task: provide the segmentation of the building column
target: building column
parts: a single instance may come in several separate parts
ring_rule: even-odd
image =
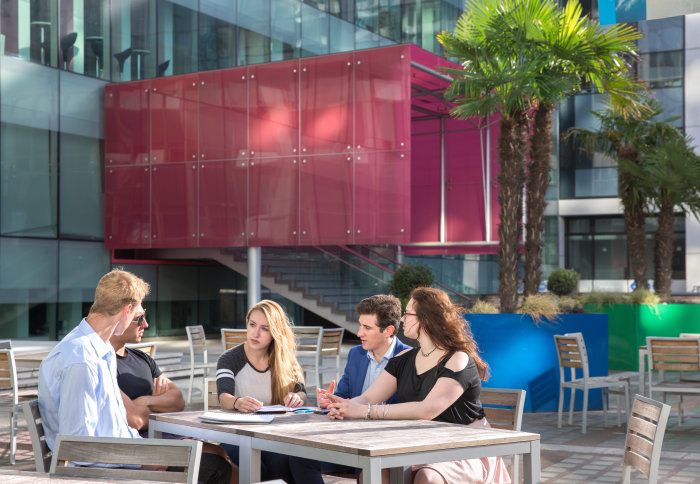
[[[261,247],[248,247],[248,307],[249,309],[260,301],[261,295]]]

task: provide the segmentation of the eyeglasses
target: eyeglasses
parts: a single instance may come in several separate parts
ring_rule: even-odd
[[[418,316],[416,315],[418,314],[414,313],[405,312],[402,317],[401,319],[403,320],[408,316]]]
[[[137,317],[132,320],[132,323],[135,323],[141,328],[145,326],[146,318],[146,314],[144,313]]]

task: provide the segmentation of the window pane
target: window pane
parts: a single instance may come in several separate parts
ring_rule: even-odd
[[[316,55],[321,55],[329,53],[329,15],[308,6],[302,5],[301,13],[302,21],[302,54],[304,57]]]
[[[196,72],[197,68],[197,28],[198,16],[196,11],[191,8],[162,0],[158,4],[158,54],[157,59],[153,59],[152,52],[147,52],[149,66],[155,65],[155,72],[147,77],[161,77],[165,75],[175,75]]]
[[[594,168],[590,169],[579,169],[575,170],[575,197],[609,197],[617,195],[617,186],[618,184],[616,168]]]
[[[400,29],[401,25],[401,19],[400,0],[380,0],[378,19],[378,31],[380,35],[386,38],[397,42],[401,42],[401,33]]]
[[[57,137],[55,132],[7,123],[1,123],[0,128],[0,168],[2,172],[2,181],[0,185],[0,232],[4,235],[24,235],[42,237],[55,237],[57,233],[57,170],[56,155]]]
[[[684,23],[683,17],[668,18],[643,21],[638,22],[638,29],[642,35],[638,42],[639,52],[643,53],[674,50],[678,50],[683,48]]]
[[[200,324],[197,311],[198,298],[197,285],[192,282],[198,280],[198,267],[192,266],[160,265],[158,269],[158,290],[156,299],[158,311],[157,324],[159,335],[183,334],[186,325]]]
[[[595,219],[594,224],[594,232],[597,234],[624,234],[625,232],[624,219],[621,217],[610,217],[606,218],[599,218]]]
[[[567,232],[571,234],[588,234],[591,232],[590,225],[590,219],[586,218],[573,218],[567,220]]]
[[[60,205],[61,217],[60,230],[61,236],[76,238],[92,238],[99,239],[103,238],[103,207],[102,178],[100,140],[95,138],[82,137],[63,133],[60,137],[61,141],[60,146],[61,157],[60,170]]]
[[[297,0],[278,0],[272,3],[272,20],[271,61],[298,58],[301,44],[301,31],[315,39],[314,29],[322,27],[313,24],[315,14],[320,18],[325,18],[326,14],[312,8],[301,5]],[[315,13],[306,14],[302,17],[302,8]],[[326,39],[328,25],[326,21]]]
[[[2,2],[2,12],[0,28],[4,36],[5,48],[4,54],[17,57],[37,63],[54,67],[58,66],[58,47],[56,39],[58,39],[57,2],[50,0],[14,0]]]
[[[678,118],[671,123],[676,127],[683,128],[684,121],[683,96],[683,87],[676,87],[672,88],[654,89],[652,93],[661,103],[665,109],[663,113],[658,117],[660,121],[671,118]]]
[[[199,30],[198,53],[199,70],[211,70],[236,66],[235,57],[236,52],[235,45],[236,32],[234,24],[200,13],[199,16]]]
[[[334,17],[330,17],[330,52],[333,53],[350,51],[354,49],[354,32],[355,28],[353,24]]]
[[[135,80],[156,77],[156,2],[137,2],[123,1],[111,3],[112,10],[111,18],[112,24],[111,37],[112,41],[110,61],[113,69],[112,80]]]
[[[109,51],[109,4],[107,0],[74,0],[70,2],[62,2],[60,12],[59,48],[58,53],[59,68],[93,77],[109,79],[111,65],[108,61],[106,67],[104,61],[104,53]]]
[[[580,274],[581,279],[593,279],[593,274],[592,262],[593,260],[593,244],[590,236],[586,235],[575,235],[567,238],[567,261],[566,266],[576,271]]]
[[[0,332],[7,337],[17,338],[38,337],[45,339],[53,337],[51,329],[52,322],[56,320],[57,274],[57,241],[10,238],[0,238],[0,302]]]
[[[662,52],[645,54],[641,56],[641,61],[637,66],[638,76],[640,80],[647,81],[651,88],[677,87],[683,86],[683,75],[684,71],[683,58],[683,51],[672,51],[668,52]]]
[[[612,235],[595,236],[594,251],[594,275],[595,279],[624,279],[627,271],[626,263],[627,259],[627,250],[625,236],[621,235],[618,236]]]

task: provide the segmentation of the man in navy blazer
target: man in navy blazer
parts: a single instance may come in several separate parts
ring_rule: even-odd
[[[396,297],[388,295],[376,295],[362,300],[356,307],[360,326],[358,334],[362,344],[354,347],[349,351],[347,362],[343,375],[334,391],[335,394],[344,398],[353,398],[362,394],[371,384],[381,372],[392,357],[410,347],[399,341],[395,335],[398,330],[401,313],[401,303]],[[395,394],[387,403],[397,403]],[[325,407],[327,403],[319,401],[320,405]]]
[[[388,295],[374,295],[361,301],[356,307],[360,326],[358,334],[362,344],[351,348],[343,375],[334,391],[334,382],[332,382],[329,391],[344,398],[353,398],[362,394],[383,370],[390,359],[397,354],[410,347],[399,341],[396,336],[401,318],[401,303],[396,297]],[[321,473],[338,472],[348,473],[359,472],[354,468],[302,458],[290,457],[290,467],[296,484],[324,484]],[[325,408],[330,402],[322,393],[317,393],[319,407]],[[396,394],[387,401],[396,404]]]

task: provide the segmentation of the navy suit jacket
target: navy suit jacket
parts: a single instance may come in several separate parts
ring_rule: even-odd
[[[343,375],[338,383],[334,393],[343,398],[352,398],[361,395],[364,382],[369,364],[368,351],[363,349],[361,344],[352,348],[349,352],[346,366]],[[392,357],[405,350],[412,348],[397,339]],[[396,403],[396,395],[393,395],[388,401],[388,403]]]

